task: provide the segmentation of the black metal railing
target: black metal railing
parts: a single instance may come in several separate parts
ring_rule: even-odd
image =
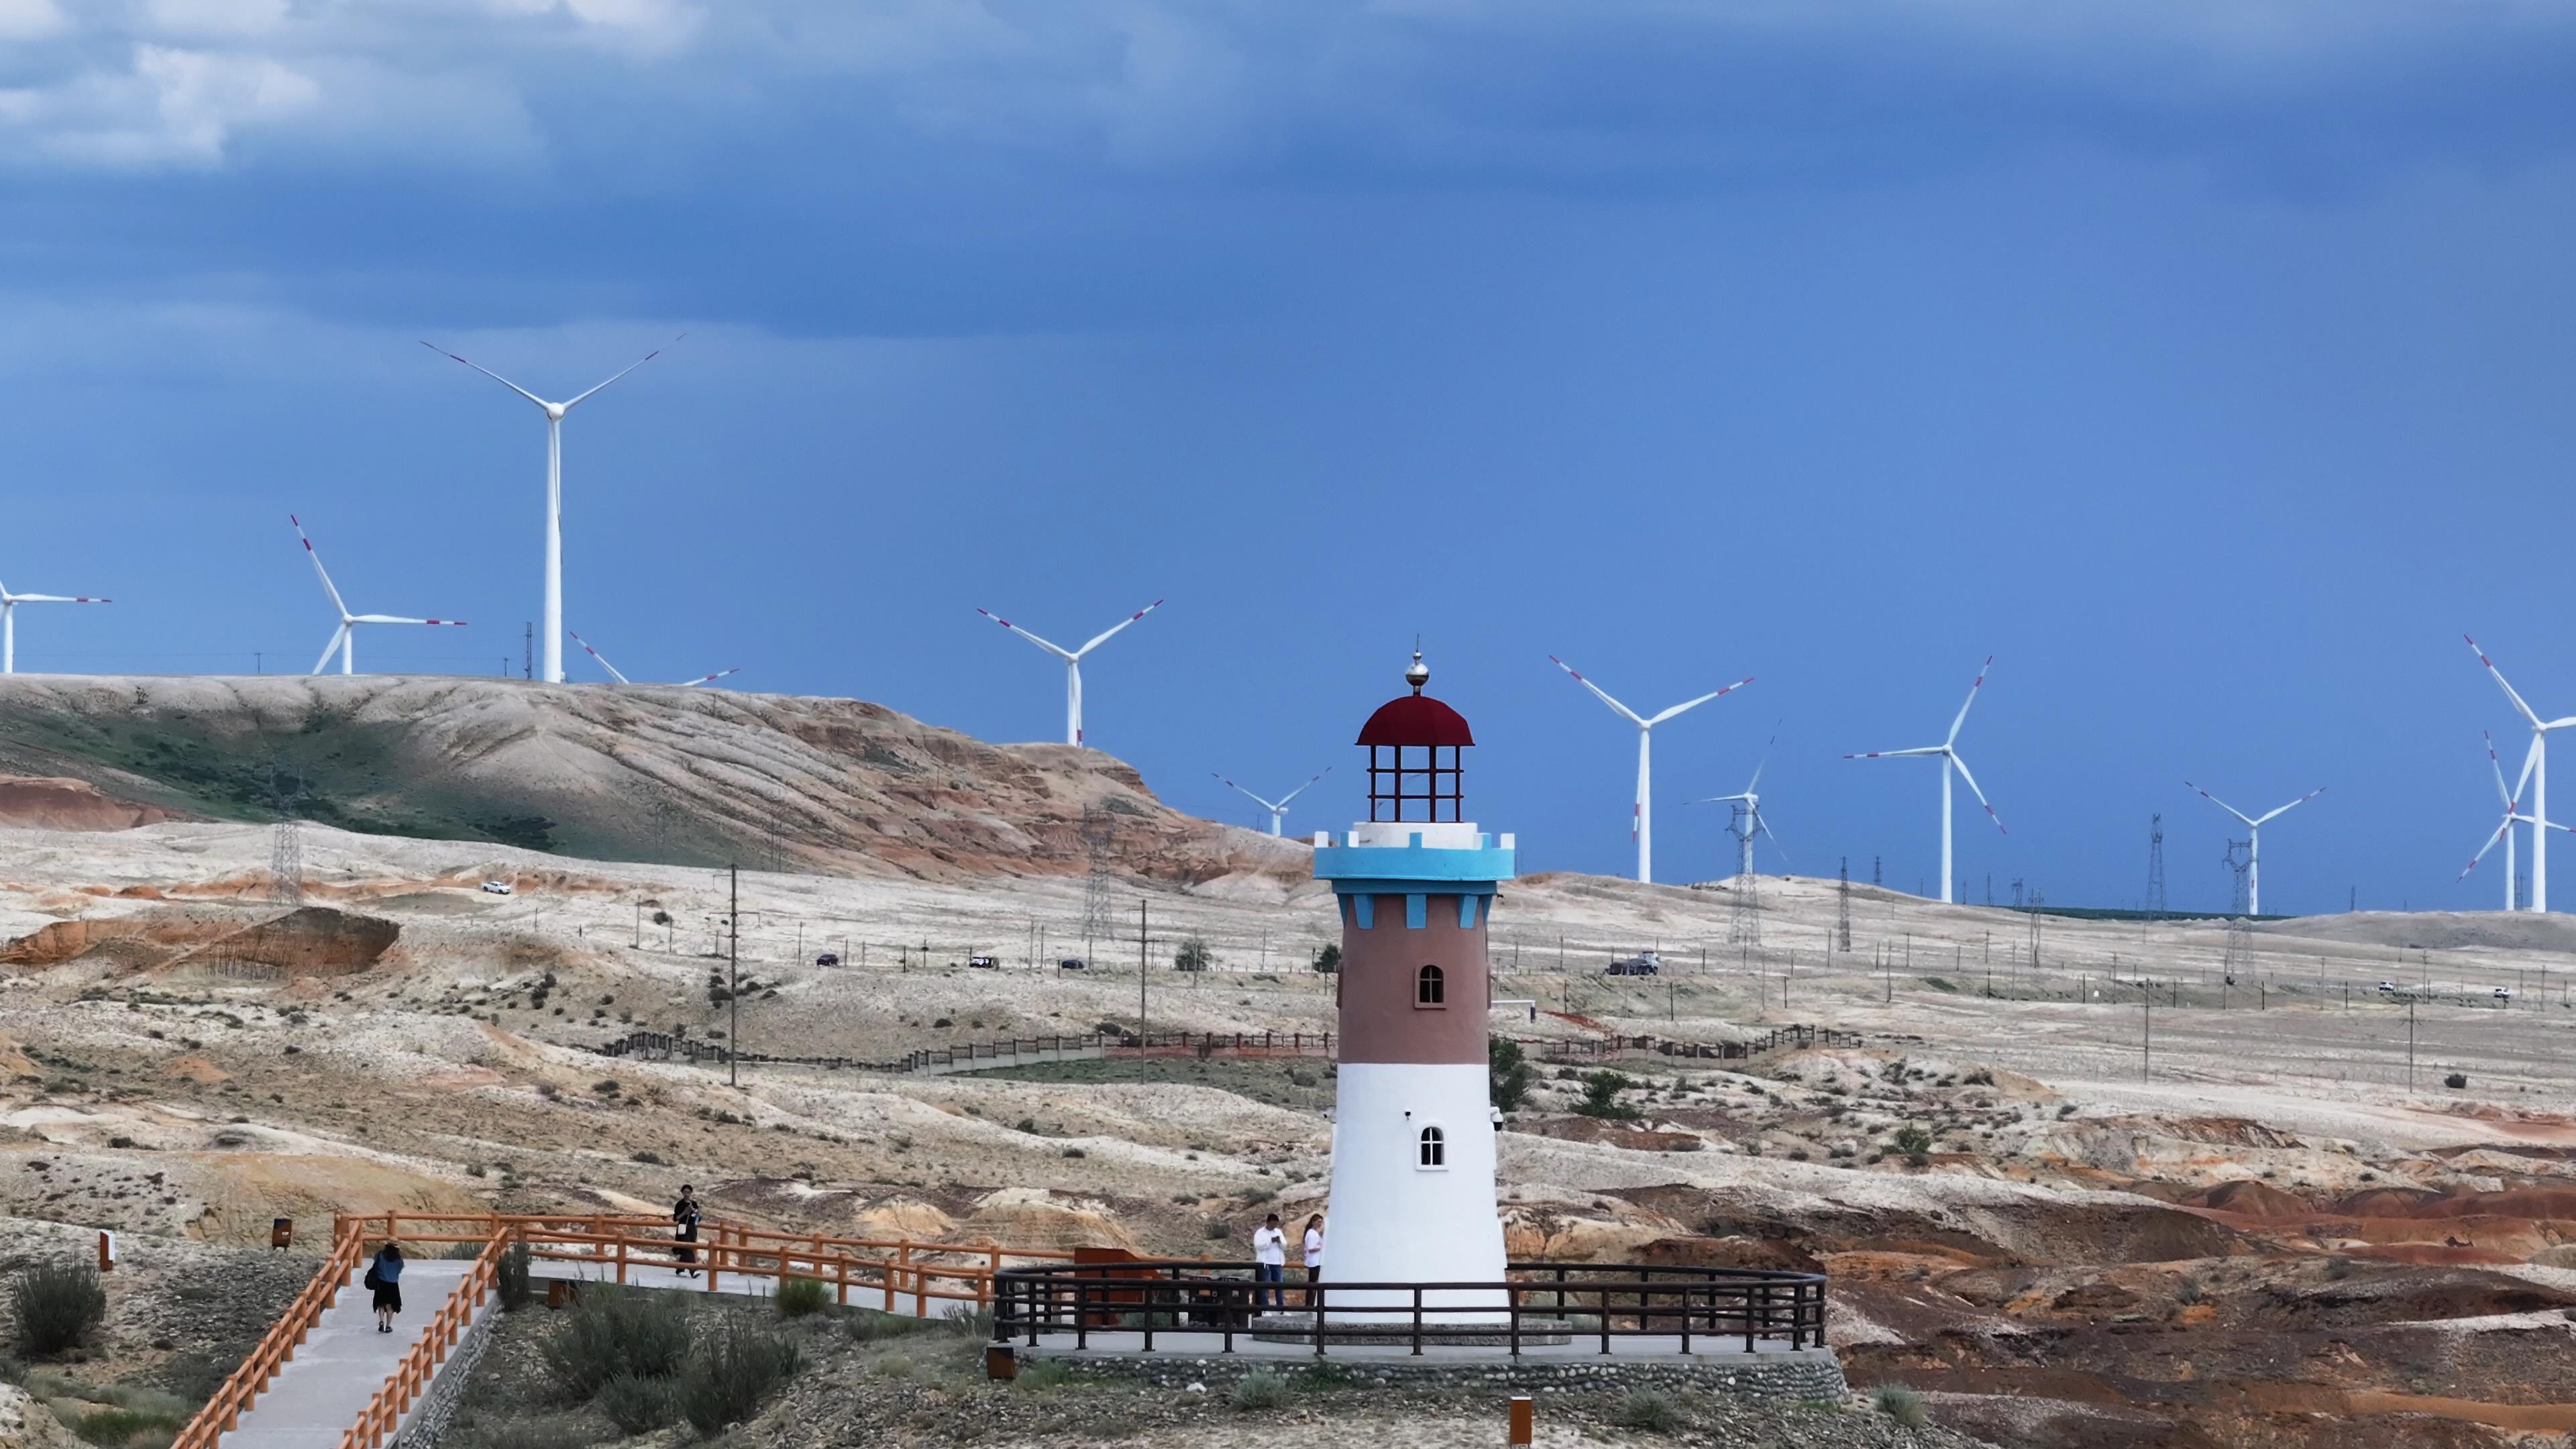
[[[1823,1274],[1691,1266],[1512,1263],[1506,1282],[1261,1282],[1252,1263],[1143,1261],[1006,1268],[995,1277],[995,1342],[1072,1339],[1075,1348],[1089,1348],[1093,1333],[1136,1333],[1145,1352],[1157,1351],[1157,1336],[1189,1335],[1171,1351],[1205,1352],[1205,1334],[1222,1338],[1222,1352],[1233,1353],[1238,1335],[1310,1344],[1319,1357],[1332,1348],[1407,1344],[1416,1357],[1431,1343],[1501,1346],[1517,1357],[1527,1342],[1572,1340],[1612,1354],[1614,1339],[1674,1340],[1681,1354],[1784,1340],[1792,1350],[1824,1344],[1827,1282]]]

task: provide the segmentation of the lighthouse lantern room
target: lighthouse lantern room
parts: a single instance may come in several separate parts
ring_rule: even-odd
[[[1489,914],[1500,884],[1514,876],[1515,837],[1490,838],[1464,817],[1462,751],[1474,744],[1467,720],[1423,691],[1430,676],[1417,651],[1405,675],[1410,691],[1377,709],[1356,740],[1369,751],[1370,817],[1337,842],[1329,831],[1315,836],[1315,872],[1333,886],[1344,932],[1337,987],[1340,1040],[1325,1281],[1352,1284],[1503,1283],[1506,1259],[1495,1191],[1495,1121],[1488,1089]],[[1502,1288],[1426,1291],[1425,1306],[1446,1322],[1498,1321]],[[1382,1315],[1334,1312],[1409,1303],[1410,1290],[1349,1290],[1328,1294],[1326,1318],[1374,1321]]]

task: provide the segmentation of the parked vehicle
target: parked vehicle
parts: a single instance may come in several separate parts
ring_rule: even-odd
[[[840,957],[837,953],[828,951],[819,954],[816,958],[814,964],[818,967],[838,967],[841,963]]]
[[[995,956],[983,954],[974,954],[968,958],[967,964],[970,968],[989,969],[1000,969],[1001,961]]]
[[[2508,1001],[2513,997],[2512,989],[2500,987],[2493,988],[2492,997],[2499,1001]]]
[[[2400,989],[2394,981],[2383,980],[2378,983],[2377,990],[2383,994],[2396,994]]]
[[[1604,970],[1604,975],[1638,976],[1654,976],[1660,974],[1660,963],[1655,951],[1644,951],[1628,957],[1616,958]]]
[[[487,880],[480,885],[481,892],[497,895],[506,896],[513,894],[513,887],[508,883],[496,880]]]
[[[1069,956],[1060,959],[1057,964],[1059,970],[1087,970],[1087,963],[1083,958]]]

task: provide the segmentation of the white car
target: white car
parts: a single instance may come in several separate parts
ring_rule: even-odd
[[[2399,989],[2397,984],[2392,981],[2384,980],[2378,983],[2377,991],[2384,994],[2395,994]]]
[[[2510,1000],[2514,994],[2510,988],[2497,987],[2493,989],[2492,994],[2493,998],[2500,1001]]]
[[[480,890],[485,893],[504,896],[513,895],[513,887],[508,883],[496,880],[487,880],[481,884]]]

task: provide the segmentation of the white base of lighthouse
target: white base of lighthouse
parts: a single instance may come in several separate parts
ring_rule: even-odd
[[[1336,1283],[1502,1283],[1507,1259],[1496,1201],[1495,1133],[1491,1120],[1487,1069],[1481,1064],[1431,1065],[1345,1062],[1338,1068],[1330,1208],[1324,1269],[1328,1320],[1393,1325],[1410,1323],[1410,1291],[1340,1291]],[[1442,1323],[1501,1322],[1506,1302],[1502,1291],[1425,1291],[1423,1301]],[[1438,1133],[1436,1161],[1425,1162],[1425,1130]],[[1407,1309],[1405,1314],[1341,1312],[1362,1306]]]

